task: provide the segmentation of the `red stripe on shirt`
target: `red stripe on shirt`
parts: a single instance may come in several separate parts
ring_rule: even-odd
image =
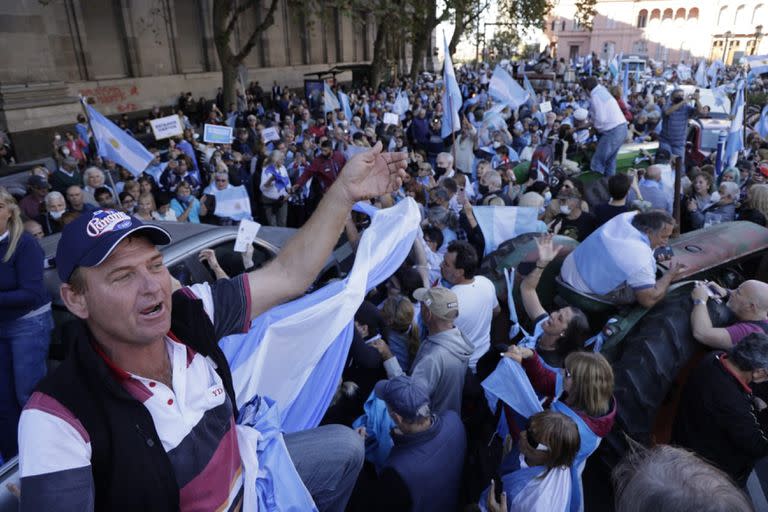
[[[231,420],[229,429],[222,439],[213,455],[204,469],[192,480],[180,490],[180,509],[186,512],[199,512],[215,510],[226,504],[234,485],[242,470],[234,420]]]
[[[39,410],[60,418],[76,430],[81,436],[85,443],[90,443],[90,438],[88,433],[80,421],[75,417],[73,413],[54,398],[41,392],[36,391],[31,395],[24,408],[26,410]]]

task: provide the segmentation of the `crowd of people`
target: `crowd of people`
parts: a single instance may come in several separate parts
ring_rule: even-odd
[[[238,509],[243,499],[231,374],[214,338],[235,332],[268,308],[304,293],[342,233],[354,248],[370,217],[350,208],[358,199],[382,210],[410,197],[420,208],[422,224],[411,252],[399,270],[368,295],[355,316],[355,330],[338,393],[318,429],[284,436],[296,470],[319,510],[459,510],[470,505],[492,511],[582,510],[590,492],[580,481],[587,460],[613,428],[618,408],[611,363],[585,344],[599,329],[580,308],[570,305],[548,312],[536,291],[543,273],[563,249],[561,236],[581,243],[563,260],[560,279],[579,294],[616,305],[637,304],[651,309],[686,269],[672,259],[661,278],[656,263],[667,259],[671,234],[742,219],[765,226],[768,218],[768,142],[755,126],[761,116],[747,115],[745,144],[733,166],[718,170],[714,153],[702,162],[685,161],[688,119],[710,115],[696,92],[686,97],[676,74],[665,82],[634,76],[627,95],[598,64],[566,83],[563,60],[553,62],[557,79],[521,105],[501,105],[489,95],[490,67],[466,64],[456,71],[463,98],[459,126],[446,137],[442,81],[430,75],[348,90],[348,106],[324,110],[276,83],[268,93],[256,81],[237,93],[233,104],[181,94],[176,105],[153,109],[146,117],[117,119],[118,126],[145,144],[155,159],[139,173],[101,157],[85,116],[52,143],[55,168],[35,167],[29,172],[26,195],[16,197],[0,188],[0,453],[6,460],[20,452],[22,510],[128,510],[153,500],[181,510]],[[768,454],[768,410],[759,385],[768,380],[768,286],[765,274],[730,291],[713,283],[697,283],[692,293],[691,324],[695,341],[714,349],[688,379],[674,424],[672,443],[634,453],[614,470],[617,511],[751,510],[745,484],[757,460]],[[171,242],[158,221],[235,225],[244,217],[265,225],[301,228],[273,263],[236,277],[217,271],[215,285],[173,292],[155,245]],[[519,283],[521,309],[533,327],[531,336],[510,338],[502,349],[492,342],[492,326],[502,309],[495,285],[478,271],[484,256],[504,240],[491,240],[475,210],[487,207],[534,209],[537,259]],[[62,232],[55,263],[65,306],[88,326],[69,362],[43,381],[53,321],[43,273],[48,262],[35,239]],[[640,155],[631,169],[617,172],[617,154],[624,143],[659,141],[655,154]],[[148,121],[171,114],[180,116],[184,133],[156,142]],[[505,393],[525,388],[544,408],[526,414],[504,400]],[[706,306],[709,300],[727,303],[735,319],[729,327],[714,327]],[[232,126],[231,144],[202,143],[203,124]],[[145,444],[155,451],[145,460],[157,469],[142,475],[144,464],[116,468]],[[251,215],[235,216],[222,206],[239,186]],[[723,69],[719,84],[731,83],[742,71],[736,66]],[[500,401],[494,411],[487,398],[493,382]],[[602,175],[594,186],[579,178],[590,171]],[[748,86],[759,93],[768,83],[757,77]],[[673,215],[675,201],[681,205],[680,226]],[[220,270],[211,251],[201,256]],[[675,169],[683,175],[675,191]]]

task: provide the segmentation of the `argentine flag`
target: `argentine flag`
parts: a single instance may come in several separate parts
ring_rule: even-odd
[[[499,65],[497,65],[490,80],[488,92],[491,97],[502,105],[510,106],[513,109],[517,109],[529,99],[530,93],[523,89],[506,70]]]
[[[396,99],[393,106],[393,113],[397,114],[401,120],[405,118],[405,113],[409,110],[410,106],[408,96],[405,91],[400,91],[397,95]]]
[[[750,68],[747,79],[749,83],[756,76],[758,76],[764,73],[768,73],[768,55],[764,55],[760,56],[747,56],[746,59],[748,64]]]
[[[139,177],[155,156],[147,150],[143,145],[89,105],[83,103],[87,113],[100,156],[115,162],[131,172],[135,177]]]
[[[737,161],[739,152],[744,148],[743,136],[744,114],[744,80],[739,80],[737,87],[737,91],[731,114],[732,118],[726,141],[725,154],[724,160],[728,166],[735,166]]]
[[[338,94],[339,101],[346,120],[351,124],[352,117],[352,113],[350,105],[349,96],[345,93],[339,89]]]
[[[537,103],[537,97],[536,93],[529,80],[526,73],[523,70],[523,77],[524,87],[527,92],[529,96],[527,102],[531,105]]]
[[[708,84],[707,81],[706,64],[703,58],[699,64],[697,70],[695,74],[695,80],[698,87],[703,88],[707,88]]]
[[[768,138],[768,105],[765,105],[762,110],[761,115],[759,120],[755,126],[755,131],[764,139]]]
[[[442,96],[442,102],[443,112],[441,128],[441,137],[445,138],[457,131],[461,130],[461,125],[459,113],[463,101],[456,77],[449,50],[449,45],[443,32],[444,44],[444,53],[445,57],[443,73],[444,90]]]
[[[276,402],[280,410],[282,429],[288,433],[316,427],[325,413],[339,384],[353,334],[355,313],[369,290],[381,283],[398,269],[410,251],[418,232],[421,218],[418,206],[412,198],[406,198],[392,207],[373,212],[372,225],[362,234],[351,273],[343,280],[335,281],[312,293],[271,309],[253,320],[248,333],[223,338],[219,343],[230,365],[239,408],[257,394],[265,396]]]
[[[495,250],[504,242],[525,233],[538,232],[546,232],[547,228],[543,222],[538,220],[538,209],[530,207],[496,206],[475,206],[473,210],[474,215],[483,234],[485,242],[485,256]]]
[[[338,100],[327,82],[324,82],[324,113],[332,112],[341,108]]]
[[[249,195],[244,186],[231,186],[223,190],[216,189],[215,186],[212,192],[216,200],[214,215],[220,217],[234,219],[232,220],[252,219]]]

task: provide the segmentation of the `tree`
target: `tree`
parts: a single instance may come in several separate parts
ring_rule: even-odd
[[[213,22],[214,42],[221,66],[222,78],[222,89],[224,105],[219,106],[224,110],[235,101],[235,87],[238,67],[251,52],[262,33],[274,24],[274,16],[279,0],[269,0],[269,6],[265,15],[256,25],[243,46],[237,51],[233,49],[232,36],[239,16],[243,15],[248,10],[254,9],[254,16],[260,9],[262,5],[262,0],[244,0],[238,5],[234,0],[213,0]]]
[[[449,51],[452,56],[454,54],[458,45],[465,33],[467,28],[473,26],[483,12],[490,6],[490,0],[456,0],[454,19],[454,23],[455,27],[454,32],[449,43]]]
[[[499,17],[500,22],[508,23],[517,29],[513,32],[519,32],[532,27],[544,29],[545,19],[550,12],[553,6],[553,0],[500,0],[498,5]]]
[[[595,8],[598,0],[576,0],[576,9],[575,20],[578,24],[591,32],[593,27],[594,16],[597,12]]]

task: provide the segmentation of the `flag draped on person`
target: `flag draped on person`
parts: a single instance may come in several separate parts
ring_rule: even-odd
[[[622,94],[625,101],[628,97],[629,93],[629,65],[625,65],[623,70],[622,89]]]
[[[485,240],[485,255],[495,250],[504,242],[524,233],[539,232],[546,232],[546,226],[543,222],[538,220],[538,209],[530,207],[498,206],[474,206],[473,212]]]
[[[83,103],[87,113],[96,143],[98,154],[103,158],[109,159],[131,172],[135,177],[139,177],[155,157],[141,143],[89,105]]]
[[[696,71],[695,76],[695,80],[697,85],[701,88],[705,88],[708,86],[707,79],[706,68],[706,64],[704,59],[702,59],[699,64]]]
[[[725,154],[724,160],[728,166],[735,166],[738,158],[738,153],[744,148],[743,133],[745,103],[744,98],[744,92],[745,84],[743,80],[739,80],[737,84],[737,90],[731,113],[732,118],[726,141]]]
[[[327,82],[324,82],[324,112],[331,112],[337,110],[341,108],[338,99],[332,90]]]
[[[349,98],[347,94],[340,90],[338,92],[338,96],[342,111],[344,112],[345,119],[349,122],[351,122],[352,116],[352,110],[351,110]]]
[[[393,112],[397,114],[400,118],[402,120],[410,107],[408,96],[405,91],[400,91],[397,95],[396,99],[393,106]]]
[[[724,63],[720,60],[714,60],[710,65],[707,70],[707,76],[710,81],[709,87],[713,89],[717,86],[717,82],[719,71],[724,68]]]
[[[232,219],[238,221],[244,219],[252,219],[250,201],[248,193],[245,187],[241,186],[231,186],[225,189],[221,190],[214,187],[212,193],[216,201],[214,214],[219,217]]]
[[[409,197],[392,207],[374,212],[371,224],[361,237],[352,270],[345,279],[331,283],[310,294],[271,309],[253,320],[248,333],[223,338],[219,343],[230,365],[239,408],[257,394],[268,397],[279,405],[283,431],[293,432],[318,426],[338,386],[354,330],[353,317],[368,291],[382,282],[398,269],[410,251],[419,228],[420,216],[418,205]]]
[[[491,97],[502,105],[508,106],[515,110],[527,102],[530,97],[530,93],[523,89],[506,70],[499,65],[497,65],[490,80],[488,92]]]
[[[443,75],[444,90],[442,96],[442,102],[443,112],[441,128],[441,137],[445,138],[457,131],[461,129],[459,110],[462,105],[462,97],[453,66],[448,43],[443,32],[444,44],[444,53],[445,57]]]
[[[759,120],[755,126],[755,131],[764,139],[768,138],[768,105],[765,105],[762,110]]]

